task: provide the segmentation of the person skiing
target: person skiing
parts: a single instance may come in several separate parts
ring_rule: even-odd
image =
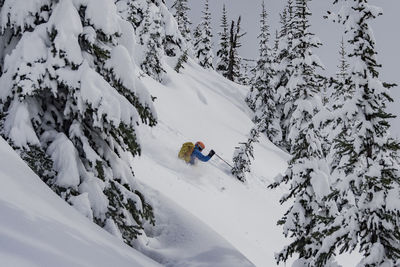
[[[203,155],[202,152],[204,150],[205,146],[203,142],[199,141],[194,144],[190,142],[184,143],[178,155],[178,157],[184,160],[188,163],[192,165],[196,163],[197,159],[203,162],[207,162],[208,161],[212,158],[215,153],[214,149],[209,151],[208,155]]]
[[[193,165],[195,164],[196,160],[196,158],[203,162],[207,162],[208,161],[212,158],[215,153],[215,152],[212,148],[210,151],[208,155],[206,156],[202,154],[202,150],[204,150],[205,146],[203,142],[199,141],[197,142],[196,143],[194,149],[191,155],[189,163]]]

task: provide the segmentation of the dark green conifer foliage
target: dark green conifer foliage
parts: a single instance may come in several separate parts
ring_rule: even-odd
[[[31,14],[35,23],[24,29],[17,25],[3,25],[2,33],[21,30],[18,46],[8,55],[15,59],[8,67],[7,72],[2,73],[0,80],[8,96],[0,102],[2,117],[1,134],[19,153],[32,169],[60,196],[73,205],[82,198],[86,198],[88,205],[86,215],[95,222],[117,236],[121,235],[125,242],[132,245],[136,237],[143,233],[143,224],[145,219],[154,224],[154,216],[151,207],[137,189],[132,168],[128,159],[140,154],[141,147],[136,136],[136,127],[140,121],[151,126],[157,123],[150,97],[140,96],[136,88],[127,85],[113,66],[113,53],[128,51],[119,44],[121,33],[117,31],[108,32],[94,24],[87,6],[83,5],[77,7],[69,1],[52,1],[50,5],[39,9],[37,14]],[[121,118],[117,119],[107,107],[107,99],[102,99],[99,103],[84,95],[95,88],[100,88],[97,94],[102,94],[106,90],[117,104],[126,109],[127,116],[119,114]],[[31,134],[27,137],[15,139],[10,129],[14,128],[14,115],[22,110],[26,119],[17,123],[24,123],[25,131]],[[38,51],[38,56],[27,61],[17,55],[32,42],[39,42],[43,51]],[[73,20],[78,27],[64,27],[65,20]],[[73,45],[63,48],[66,34]],[[121,64],[131,63],[127,57]],[[109,11],[108,16],[118,16]],[[104,203],[102,207],[97,206],[98,202]],[[90,82],[97,83],[92,88]],[[89,96],[98,97],[95,93]]]
[[[216,70],[220,73],[225,77],[227,77],[227,70],[229,62],[229,32],[226,7],[225,4],[223,6],[221,22],[221,31],[217,34],[220,36],[219,47],[218,51],[217,52],[217,63]]]
[[[289,201],[290,206],[283,217],[278,221],[278,225],[282,225],[285,237],[290,237],[290,244],[284,247],[275,257],[278,263],[285,262],[294,255],[298,256],[305,266],[313,266],[310,262],[312,261],[313,253],[312,249],[321,245],[320,240],[313,237],[315,223],[319,217],[326,214],[326,209],[323,197],[329,193],[329,186],[328,169],[322,147],[321,129],[313,120],[323,107],[320,97],[321,84],[318,69],[322,68],[317,56],[312,51],[321,45],[309,30],[310,26],[309,20],[311,13],[309,6],[310,0],[296,0],[293,9],[293,17],[290,21],[287,31],[292,34],[291,43],[287,47],[291,68],[286,86],[290,98],[286,101],[291,104],[285,108],[288,121],[286,135],[292,157],[288,163],[288,168],[284,175],[276,179],[269,187],[274,188],[287,183],[290,189],[280,200],[281,204]]]
[[[255,158],[254,157],[254,143],[258,142],[259,137],[261,128],[264,127],[261,122],[252,128],[247,141],[239,144],[239,146],[235,148],[235,152],[233,157],[233,161],[234,165],[231,171],[232,175],[240,181],[245,183],[246,179],[245,173],[250,171],[251,159]]]
[[[209,8],[209,4],[208,0],[205,0],[205,4],[204,9],[201,14],[203,14],[201,23],[197,26],[194,32],[194,50],[195,56],[198,60],[200,65],[201,66],[206,69],[210,68],[212,69],[214,68],[213,63],[213,59],[214,57],[212,49],[212,40],[213,34],[212,36],[211,19],[211,14]]]
[[[182,68],[184,68],[184,64],[187,63],[188,57],[188,52],[186,49],[183,54],[179,57],[178,61],[174,69],[175,71],[179,73]]]
[[[377,61],[376,43],[372,34],[371,23],[382,14],[380,9],[370,5],[368,0],[350,0],[341,2],[346,3],[348,7],[343,8],[339,16],[329,13],[329,17],[345,24],[348,31],[350,50],[349,55],[352,59],[349,84],[345,84],[345,93],[349,88],[354,89],[354,96],[348,100],[345,106],[338,105],[337,111],[343,115],[337,130],[337,135],[333,138],[332,151],[334,165],[331,167],[333,180],[332,192],[327,200],[338,207],[324,218],[316,232],[321,233],[324,239],[323,246],[317,250],[315,266],[324,266],[326,262],[335,256],[335,252],[343,253],[358,250],[363,257],[358,266],[397,266],[400,258],[400,227],[399,220],[400,210],[397,205],[391,205],[398,200],[400,188],[399,167],[398,162],[400,146],[398,142],[390,137],[388,130],[390,126],[389,121],[394,116],[386,111],[388,103],[393,101],[388,90],[394,85],[381,82],[379,78],[379,70],[381,66]],[[335,5],[340,1],[334,0]]]
[[[257,61],[257,64],[253,70],[255,76],[252,82],[250,92],[246,98],[246,101],[249,106],[255,113],[253,120],[257,122],[263,119],[265,120],[264,124],[265,128],[260,130],[275,144],[279,144],[281,137],[279,121],[279,115],[276,108],[276,90],[274,80],[277,74],[273,64],[274,59],[272,50],[269,44],[270,35],[269,30],[269,26],[267,22],[267,12],[263,1],[260,18],[260,33],[258,37],[259,41],[259,57]]]
[[[232,20],[230,29],[229,38],[229,48],[228,63],[226,75],[226,78],[232,81],[238,82],[241,75],[241,58],[239,55],[238,49],[242,46],[240,40],[246,33],[242,33],[241,28],[241,17],[240,15],[236,23]]]
[[[191,34],[190,25],[192,24],[189,19],[187,13],[191,10],[188,6],[188,0],[175,0],[175,1],[171,7],[175,9],[175,13],[174,16],[178,24],[178,27],[183,37],[188,44],[191,44]]]
[[[151,77],[160,82],[162,81],[162,76],[165,71],[163,67],[161,62],[163,54],[163,39],[161,25],[161,15],[159,11],[155,11],[151,10],[156,8],[150,4],[146,12],[142,33],[143,43],[146,47],[145,57],[141,65],[142,70]]]

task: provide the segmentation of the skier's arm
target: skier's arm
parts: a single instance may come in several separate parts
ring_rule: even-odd
[[[194,156],[195,156],[201,161],[206,162],[210,160],[211,158],[211,156],[210,155],[204,156],[200,151],[196,150],[193,151]]]

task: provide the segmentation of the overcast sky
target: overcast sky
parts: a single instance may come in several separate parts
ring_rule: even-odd
[[[384,65],[381,71],[381,78],[383,81],[396,83],[400,85],[400,68],[397,63],[400,62],[400,29],[400,17],[398,13],[400,9],[400,0],[371,0],[370,3],[383,7],[384,15],[378,18],[373,26],[378,48],[378,61]],[[248,33],[242,39],[243,46],[240,52],[243,57],[248,58],[256,59],[258,55],[258,45],[257,36],[259,32],[259,17],[261,6],[261,0],[209,0],[210,8],[213,20],[214,50],[216,50],[218,43],[217,32],[220,31],[220,22],[223,2],[225,3],[228,13],[229,20],[236,19],[240,14],[242,17],[242,24],[243,30]],[[326,68],[329,74],[334,73],[338,64],[338,47],[342,32],[342,27],[321,18],[332,5],[330,0],[314,0],[311,5],[312,17],[312,26],[311,30],[321,39],[323,46],[315,52],[320,57]],[[269,15],[269,23],[271,26],[271,34],[279,27],[279,14],[287,1],[283,0],[265,0],[265,4]],[[191,9],[190,16],[194,28],[200,21],[204,4],[204,0],[188,0]],[[400,116],[400,87],[396,87],[392,89],[392,95],[395,99],[396,103],[389,108],[399,116]],[[400,138],[400,117],[393,120],[393,132]],[[167,0],[167,4],[169,8],[174,0]]]

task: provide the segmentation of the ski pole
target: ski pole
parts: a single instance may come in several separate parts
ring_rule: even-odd
[[[222,158],[217,154],[215,154],[216,156],[224,162],[230,167],[233,168],[229,163]]]

